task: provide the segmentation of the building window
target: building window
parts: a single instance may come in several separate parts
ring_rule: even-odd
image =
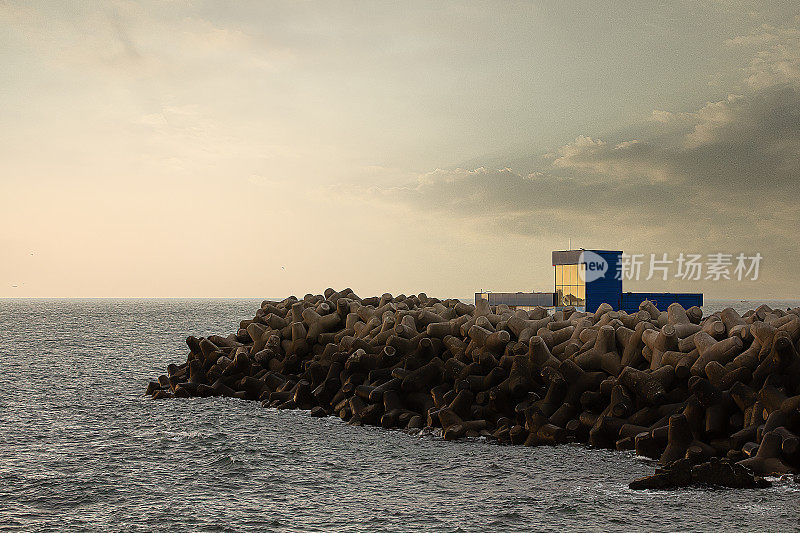
[[[572,265],[555,265],[555,278],[556,282],[555,287],[557,306],[566,306],[585,307],[585,285],[583,273],[585,272],[585,264],[576,264]]]

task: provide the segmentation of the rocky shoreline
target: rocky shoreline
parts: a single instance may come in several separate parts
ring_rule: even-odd
[[[656,475],[631,482],[631,488],[667,488],[697,484],[755,488],[769,484],[759,476],[793,474],[800,465],[800,356],[800,307],[784,311],[762,306],[741,316],[731,308],[704,317],[698,307],[686,309],[674,303],[664,312],[645,300],[636,314],[615,311],[605,303],[594,314],[562,309],[549,316],[546,309],[516,310],[481,302],[477,307],[454,299],[439,300],[422,294],[360,298],[352,291],[327,289],[323,294],[263,303],[252,319],[242,320],[235,334],[186,339],[190,352],[185,363],[168,365],[167,373],[149,384],[146,393],[157,399],[220,396],[259,401],[266,407],[309,410],[313,416],[335,415],[355,426],[364,424],[415,431],[439,427],[445,440],[483,436],[503,444],[550,445],[577,442],[597,447],[631,451],[660,461]]]

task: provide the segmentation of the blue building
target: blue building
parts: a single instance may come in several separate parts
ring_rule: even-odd
[[[651,300],[659,310],[666,310],[671,303],[678,302],[685,308],[703,305],[703,295],[699,293],[668,293],[648,292],[644,293],[624,292],[620,267],[622,251],[577,249],[579,250],[552,251],[552,264],[554,268],[554,293],[504,293],[482,292],[474,294],[476,299],[487,299],[491,305],[506,304],[510,306],[524,309],[538,305],[557,308],[571,306],[591,312],[595,311],[604,302],[610,304],[616,309],[631,312],[637,311],[641,302],[645,300]]]

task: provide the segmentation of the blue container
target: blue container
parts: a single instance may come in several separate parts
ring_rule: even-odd
[[[586,310],[593,313],[603,302],[608,303],[616,309],[619,305],[620,297],[622,293],[622,280],[617,278],[618,266],[621,252],[617,251],[591,250],[596,254],[602,257],[606,262],[608,266],[603,276],[595,280],[586,283]]]
[[[685,308],[695,306],[699,307],[703,305],[703,293],[640,293],[626,292],[621,294],[619,309],[631,313],[638,311],[640,303],[645,300],[651,300],[657,308],[662,311],[667,310],[668,306],[673,303],[678,303]]]

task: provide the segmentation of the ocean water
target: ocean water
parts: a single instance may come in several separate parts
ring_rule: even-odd
[[[185,336],[230,333],[241,318],[251,317],[261,300],[0,300],[0,531],[447,531],[588,531],[631,530],[671,531],[800,530],[800,486],[789,480],[776,480],[772,488],[761,490],[686,489],[667,492],[630,491],[628,481],[653,472],[654,462],[623,452],[590,449],[574,445],[534,448],[501,446],[482,441],[449,442],[370,427],[351,427],[336,418],[313,419],[306,412],[265,409],[259,403],[220,398],[154,401],[142,395],[148,381],[163,373],[166,365],[186,357]],[[763,302],[709,302],[709,311],[730,305],[744,311]],[[765,302],[786,308],[798,302]]]

